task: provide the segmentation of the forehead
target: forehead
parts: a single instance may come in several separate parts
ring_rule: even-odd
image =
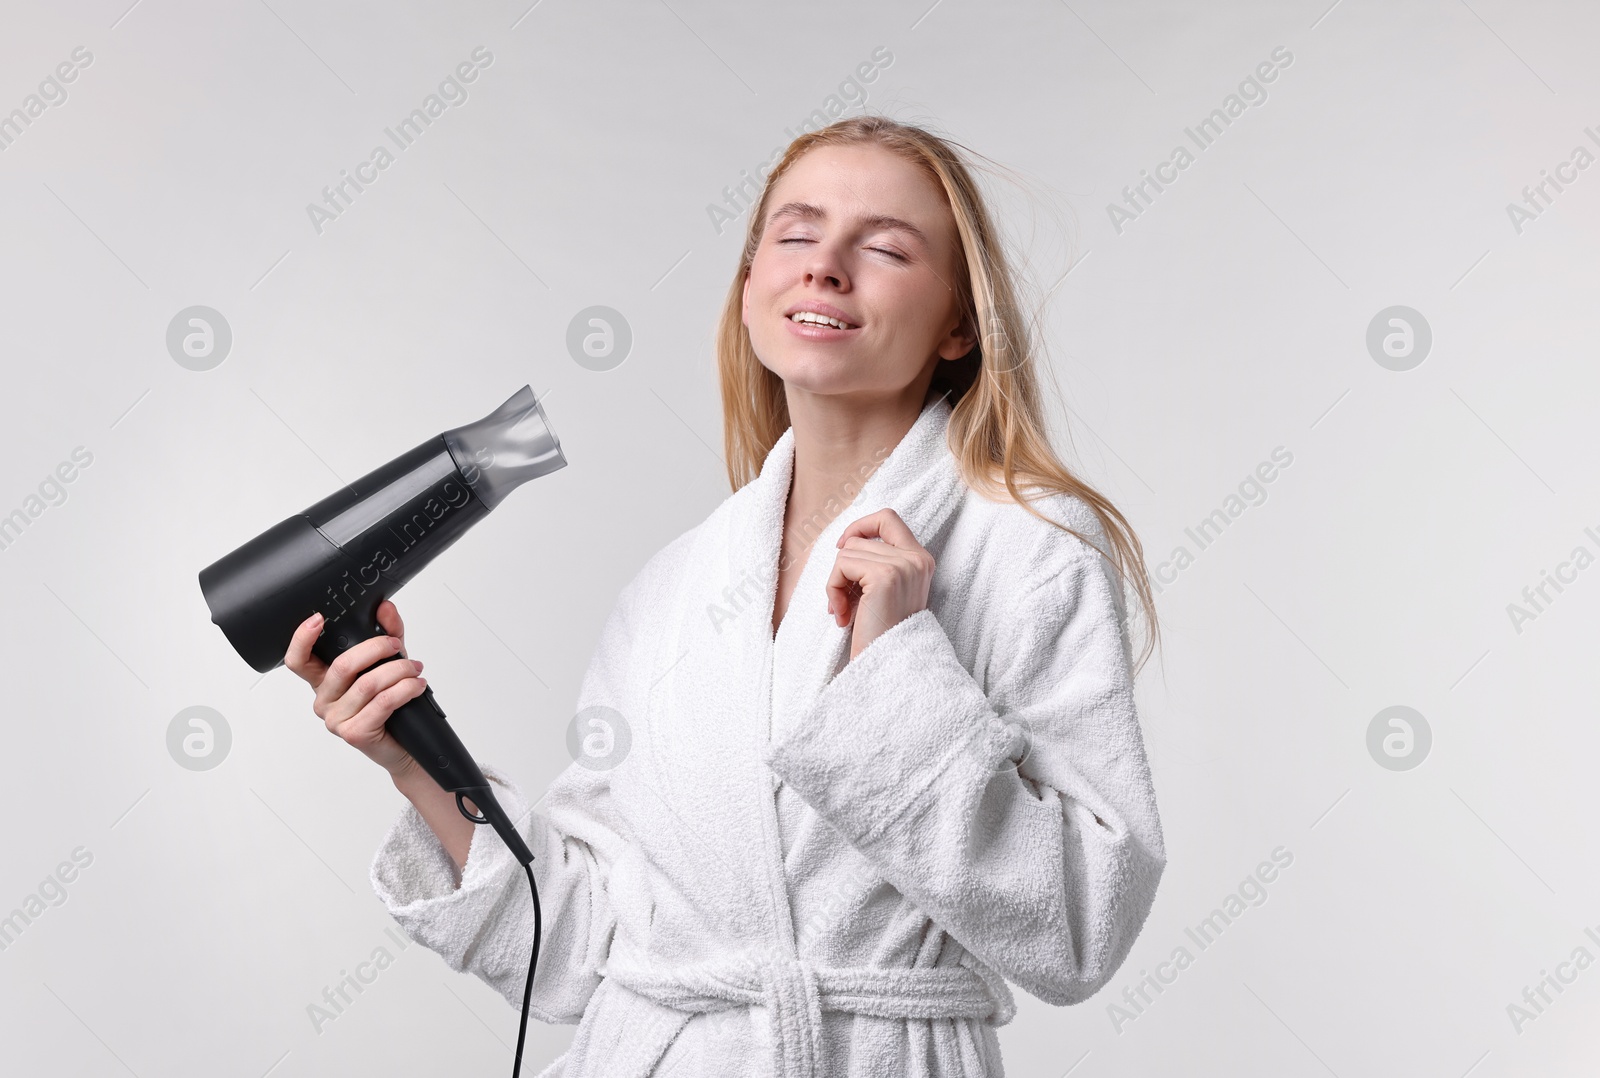
[[[909,225],[932,247],[948,246],[954,234],[953,220],[942,190],[933,179],[909,161],[876,145],[824,146],[807,152],[778,180],[768,201],[768,221],[813,220],[834,228],[860,222],[875,226]]]

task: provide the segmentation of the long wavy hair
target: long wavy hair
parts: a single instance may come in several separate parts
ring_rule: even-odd
[[[791,423],[782,379],[759,361],[742,318],[743,286],[763,236],[768,200],[778,180],[806,153],[818,147],[873,143],[916,165],[943,190],[955,223],[959,247],[958,270],[952,283],[964,318],[963,327],[978,342],[964,358],[937,363],[929,395],[947,395],[953,406],[946,437],[967,486],[990,500],[1015,502],[1037,517],[1076,536],[1106,555],[1097,542],[1035,510],[1022,488],[1035,488],[1032,499],[1059,493],[1079,498],[1097,516],[1111,549],[1109,559],[1121,584],[1136,593],[1148,632],[1133,670],[1139,670],[1159,642],[1159,627],[1140,540],[1119,510],[1059,460],[1046,433],[1038,385],[1036,325],[1040,319],[1023,308],[1018,279],[964,155],[988,161],[959,143],[887,117],[868,115],[842,120],[794,139],[770,174],[749,216],[742,254],[717,325],[715,343],[724,415],[725,458],[730,485],[735,492],[758,475],[766,456]]]

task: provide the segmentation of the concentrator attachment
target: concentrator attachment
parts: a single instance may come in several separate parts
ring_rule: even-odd
[[[529,480],[565,466],[559,443],[530,387],[525,386],[492,413],[479,421],[445,432],[442,436],[459,470],[486,509],[492,510],[514,489]]]

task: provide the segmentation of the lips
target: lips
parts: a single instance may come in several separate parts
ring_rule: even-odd
[[[808,312],[833,318],[846,324],[853,329],[862,326],[858,316],[829,304],[818,301],[803,301],[790,306],[784,313],[784,317],[794,325],[793,316],[802,312]]]
[[[783,320],[788,334],[796,338],[816,343],[822,343],[832,341],[842,342],[852,338],[862,330],[858,327],[843,330],[830,324],[801,321],[785,318]]]

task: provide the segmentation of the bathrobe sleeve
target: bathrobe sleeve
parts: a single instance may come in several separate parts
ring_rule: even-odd
[[[1081,1002],[1106,983],[1123,961],[1148,914],[1166,858],[1133,693],[1120,585],[1104,556],[1082,543],[1045,579],[992,615],[1003,622],[987,695],[961,662],[934,612],[925,609],[889,628],[832,678],[788,736],[770,751],[768,765],[874,864],[879,874],[979,959],[1031,994],[1056,1006]]]
[[[530,846],[542,917],[542,939],[529,1013],[547,1023],[577,1023],[600,980],[597,969],[607,954],[614,921],[608,890],[609,869],[624,841],[609,789],[609,774],[572,763],[555,780],[535,812],[517,785],[496,768],[482,766],[502,805]],[[375,893],[410,937],[438,953],[453,970],[473,973],[520,1009],[533,942],[533,911],[526,873],[491,827],[475,827],[458,889],[447,852],[409,801],[381,844],[370,871]],[[629,588],[610,615],[581,686],[579,710],[595,705],[616,706],[632,622]]]

